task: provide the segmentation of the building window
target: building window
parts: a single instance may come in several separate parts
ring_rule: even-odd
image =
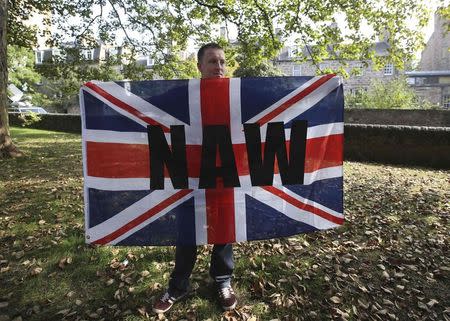
[[[443,108],[448,109],[450,109],[450,95],[444,95],[443,98],[442,104]]]
[[[154,65],[154,61],[151,57],[147,56],[146,59],[146,66],[150,67]]]
[[[87,50],[83,50],[82,54],[85,60],[93,60],[94,58],[94,49],[85,49]]]
[[[117,58],[119,51],[117,48],[109,48],[106,53],[106,55],[108,59],[111,58],[111,59],[113,58]]]
[[[394,67],[392,63],[389,63],[384,66],[384,75],[393,75],[394,71]]]
[[[228,39],[228,35],[226,26],[222,26],[221,28],[220,26],[220,37],[226,39]]]
[[[39,50],[35,52],[36,64],[41,64],[43,63],[44,51],[40,50]]]
[[[299,47],[294,46],[292,47],[288,47],[288,49],[287,54],[288,58],[293,58],[297,56],[300,51],[299,52]]]
[[[293,65],[292,68],[292,76],[301,76],[301,65]]]

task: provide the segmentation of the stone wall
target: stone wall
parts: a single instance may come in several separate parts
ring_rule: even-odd
[[[367,125],[355,124],[346,124],[344,134],[344,158],[348,160],[417,166],[421,166],[445,169],[450,169],[450,128],[446,127],[424,127],[402,126]]]
[[[345,123],[362,124],[396,125],[415,126],[444,127],[450,127],[450,110],[442,110],[438,109],[422,110],[413,109],[409,110],[391,109],[344,109],[344,115]]]

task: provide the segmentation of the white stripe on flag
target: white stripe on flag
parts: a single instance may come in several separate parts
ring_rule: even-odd
[[[310,173],[304,173],[304,184],[302,185],[309,185],[317,181],[333,178],[342,177],[343,175],[343,167],[341,166],[334,166],[336,167],[331,167],[320,169]]]
[[[201,145],[202,141],[202,121],[201,112],[200,79],[190,79],[188,85],[189,103],[189,107],[190,125],[185,127],[186,133],[187,144],[192,145]]]
[[[338,218],[344,218],[343,214],[333,210],[321,204],[308,199],[302,197],[285,187],[282,188],[282,189],[284,193],[285,193],[301,202],[319,209],[325,212]]]
[[[232,141],[233,144],[245,143],[245,138],[241,116],[241,82],[240,78],[230,78],[230,86],[229,90],[230,98],[230,129]]]
[[[339,225],[321,217],[310,212],[299,208],[280,198],[276,197],[271,193],[267,191],[262,188],[258,188],[253,190],[253,197],[258,200],[271,207],[281,213],[292,219],[309,225],[321,230],[335,227]],[[294,197],[297,199],[299,197]]]
[[[82,87],[82,91],[83,90],[89,93],[99,100],[101,101],[122,115],[131,119],[140,125],[146,128],[148,124],[144,121],[137,117],[129,113],[111,102],[93,90],[87,87]]]
[[[235,234],[236,242],[241,242],[247,240],[247,235],[246,230],[247,232],[246,219],[246,194],[244,189],[240,188],[234,188],[234,198],[235,228]]]
[[[344,124],[343,122],[339,122],[337,123],[332,123],[314,126],[313,127],[309,127],[307,131],[307,139],[309,139],[333,135],[343,134],[344,130]],[[286,137],[290,137],[290,135]]]
[[[132,107],[144,115],[167,127],[170,127],[170,125],[180,125],[184,124],[183,122],[160,109],[147,101],[127,90],[123,87],[114,82],[92,82],[97,86],[128,105]],[[132,115],[127,112],[126,113],[128,115]]]
[[[297,88],[293,91],[279,100],[268,108],[265,109],[260,113],[256,115],[247,121],[246,123],[253,123],[257,122],[262,118],[270,113],[289,100],[303,91],[309,87],[314,83],[320,79],[320,77],[315,77],[306,82],[301,86]],[[296,114],[299,115],[300,113]]]
[[[205,190],[194,190],[193,193],[194,197],[195,217],[196,245],[208,244],[207,231],[207,224],[206,203]]]
[[[109,219],[93,227],[87,229],[86,235],[90,238],[88,241],[92,243],[114,232],[128,223],[132,221],[148,211],[152,208],[165,200],[169,197],[177,193],[175,192],[169,194],[167,190],[163,190],[161,191],[154,191],[149,195],[134,203],[130,206]],[[168,206],[158,213],[116,238],[108,244],[116,244],[164,215],[177,206],[192,197],[192,193],[191,193],[184,196]]]
[[[85,112],[84,96],[82,90],[82,89],[79,90],[80,104],[81,117],[82,129],[82,148],[83,170],[83,176],[86,181],[87,174],[87,162],[86,143],[84,135],[86,129],[85,116],[84,118]],[[85,228],[85,232],[88,228],[90,219],[89,208],[89,200],[88,189],[86,185],[83,186],[84,194],[84,206]]]
[[[87,141],[103,143],[112,143],[135,144],[148,144],[148,137],[147,132],[122,132],[118,131],[96,130],[92,130],[86,129],[84,132],[84,139]],[[170,140],[170,134],[165,134],[167,135],[166,139]]]
[[[96,130],[85,129],[83,132],[83,140],[88,141],[103,143],[143,144],[148,144],[147,132],[122,132],[118,131]],[[344,129],[344,123],[331,123],[329,124],[320,125],[308,128],[307,135],[307,139],[322,137],[330,135],[335,135],[342,134]],[[200,125],[196,126],[186,126],[186,138],[186,145],[201,144],[201,138],[188,136],[196,127],[196,131],[202,131],[198,129]],[[245,136],[242,127],[238,134],[232,132],[233,138],[233,144],[241,143],[245,143]],[[286,127],[285,132],[285,136],[286,140],[290,140],[290,135],[291,129]],[[263,131],[261,128],[261,138],[262,142],[265,142],[266,134],[266,126]],[[170,137],[170,133],[165,133],[165,137],[168,144],[170,145],[171,141]],[[234,112],[232,117],[238,113]],[[232,127],[236,125],[232,122]]]
[[[105,178],[99,177],[87,176],[85,179],[85,187],[108,191],[139,190],[150,190],[150,178]],[[172,191],[179,191],[179,189],[174,189],[172,184],[170,178],[165,178],[164,181],[165,190]],[[189,178],[188,181],[189,189],[197,189],[199,180],[198,178]]]
[[[297,117],[311,108],[325,97],[340,85],[340,79],[337,77],[333,77],[312,92],[304,98],[299,101],[295,103],[291,106],[269,121],[272,122],[282,122],[287,123],[296,117]],[[258,120],[262,117],[258,118],[253,117],[251,121],[246,122],[249,123],[254,122],[253,119]],[[264,127],[264,133],[267,126],[267,123],[260,127],[263,129]]]

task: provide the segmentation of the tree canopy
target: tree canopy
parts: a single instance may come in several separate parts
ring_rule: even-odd
[[[332,45],[337,59],[373,60],[382,63],[387,60],[401,67],[405,61],[409,60],[423,43],[422,33],[417,31],[426,24],[430,13],[426,8],[428,0],[375,0],[371,1],[349,0],[336,1],[330,0],[171,0],[1,0],[0,15],[1,24],[0,31],[2,37],[0,59],[6,61],[6,35],[8,44],[29,47],[35,46],[37,33],[48,38],[48,45],[57,46],[74,39],[79,47],[91,48],[98,40],[113,45],[119,45],[133,53],[149,54],[155,62],[153,72],[168,78],[179,78],[192,71],[190,65],[180,62],[179,54],[190,45],[220,40],[220,36],[216,31],[220,26],[230,34],[235,30],[236,42],[232,43],[226,38],[221,41],[234,50],[236,63],[243,66],[263,66],[267,60],[273,59],[287,42],[300,46],[311,45],[314,61],[319,62],[328,56],[327,46]],[[375,55],[373,45],[379,35],[389,35],[389,55],[381,57]],[[2,70],[0,100],[0,129],[8,125],[4,114],[5,108],[6,70]],[[26,23],[27,19],[38,14],[43,15],[43,22],[39,29]],[[299,50],[299,59],[305,58]]]

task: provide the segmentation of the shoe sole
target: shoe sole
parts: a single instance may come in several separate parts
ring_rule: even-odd
[[[235,302],[232,306],[228,307],[223,307],[222,305],[223,310],[227,311],[234,310],[237,304],[237,302]]]
[[[172,306],[167,309],[165,310],[160,310],[152,308],[152,311],[157,314],[162,314],[168,311],[172,308]]]
[[[160,310],[158,309],[152,308],[152,311],[157,314],[162,314],[168,311],[172,308],[175,303],[187,297],[190,293],[189,291],[179,297],[174,301],[170,307],[164,310]]]

